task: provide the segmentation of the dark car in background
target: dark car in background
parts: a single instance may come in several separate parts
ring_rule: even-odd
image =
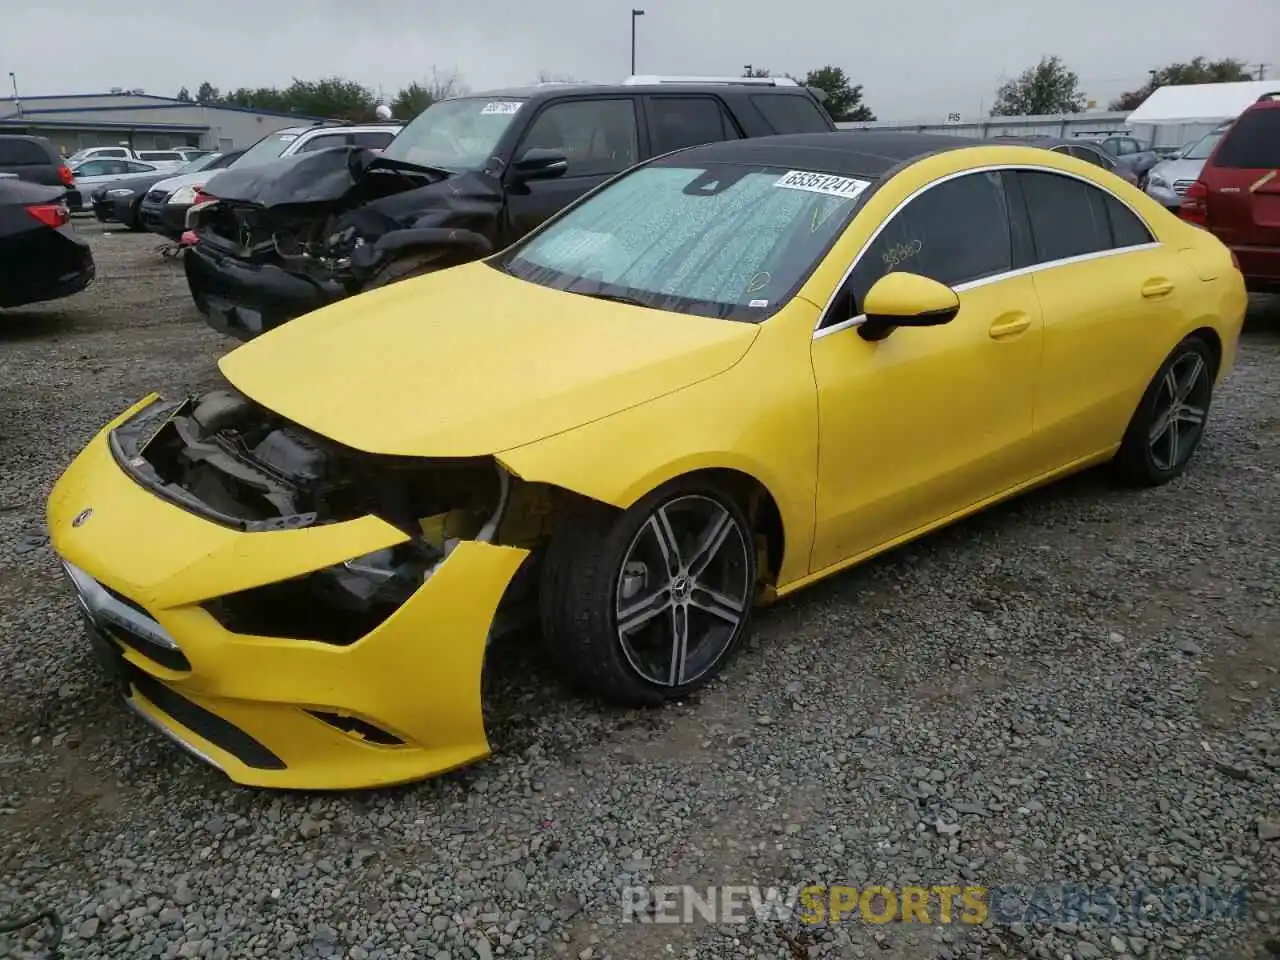
[[[192,160],[181,168],[128,176],[99,187],[92,194],[93,212],[99,221],[120,223],[130,230],[144,230],[143,207],[152,190],[167,181],[190,174],[225,168],[243,154],[244,149],[222,153],[209,153]],[[161,206],[171,191],[161,190]]]
[[[1161,158],[1151,144],[1128,135],[1112,135],[1094,141],[1103,150],[1118,161],[1119,165],[1133,173],[1139,184],[1144,183],[1147,172],[1158,163]]]
[[[0,135],[0,173],[11,173],[23,181],[62,188],[66,191],[74,188],[74,177],[68,165],[60,156],[49,140],[43,137],[23,135]]]
[[[213,201],[194,206],[190,220],[198,241],[186,250],[184,264],[192,297],[212,327],[245,340],[325,304],[405,278],[471,260],[509,245],[578,198],[639,161],[689,145],[786,133],[825,132],[836,129],[815,92],[788,79],[637,78],[618,84],[549,84],[470,95],[436,102],[405,127],[380,155],[357,147],[319,150],[243,171],[239,165],[213,177],[203,190]]]
[[[1077,139],[1068,139],[1029,135],[1020,137],[1011,135],[991,138],[1003,143],[1012,143],[1039,147],[1072,156],[1108,170],[1133,185],[1137,185],[1138,177],[1128,168],[1118,163],[1116,159],[1094,142]]]
[[[1250,292],[1280,294],[1280,93],[1267,94],[1243,112],[1225,132],[1202,167],[1197,180],[1185,189],[1179,213],[1183,219],[1208,229],[1232,251]]]
[[[68,296],[85,288],[94,278],[95,266],[88,244],[73,232],[63,186],[50,186],[7,177],[0,179],[0,307],[11,307]]]

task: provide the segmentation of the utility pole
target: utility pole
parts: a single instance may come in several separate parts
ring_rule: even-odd
[[[1268,64],[1264,63],[1259,63],[1257,66],[1257,80],[1264,80]]]
[[[14,95],[14,99],[16,112],[15,116],[22,117],[22,105],[19,96],[18,88],[16,80],[16,75],[14,71],[10,71],[9,76],[11,80]]]
[[[636,19],[646,13],[643,9],[635,9],[634,7],[631,11],[631,75],[635,76],[636,70]]]

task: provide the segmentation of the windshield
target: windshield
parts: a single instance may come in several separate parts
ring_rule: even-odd
[[[436,102],[406,126],[385,149],[382,155],[387,158],[456,172],[481,168],[493,153],[499,140],[523,105],[523,100],[507,98],[491,99],[481,97],[452,99]]]
[[[177,171],[178,174],[183,175],[198,172],[207,168],[212,164],[216,162],[222,157],[221,153],[215,152],[200,156],[190,161]]]
[[[297,139],[300,134],[294,133],[276,133],[267,136],[253,145],[232,165],[246,167],[266,163],[279,158],[291,142]]]
[[[850,220],[862,192],[870,185],[866,180],[770,166],[717,163],[696,166],[680,165],[678,155],[671,162],[639,168],[571,210],[503,258],[501,266],[513,275],[537,284],[586,295],[625,300],[669,311],[757,322],[787,303]]]
[[[1215,131],[1206,135],[1188,147],[1181,157],[1185,159],[1203,160],[1207,159],[1221,138],[1224,133]]]

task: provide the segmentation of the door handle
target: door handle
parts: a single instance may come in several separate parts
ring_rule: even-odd
[[[989,336],[993,339],[1007,339],[1026,331],[1031,325],[1031,319],[1026,313],[1016,312],[1017,313],[1005,314],[995,320],[989,328]]]
[[[1156,298],[1165,296],[1174,290],[1174,285],[1171,281],[1161,278],[1148,280],[1141,288],[1141,293],[1144,298]]]

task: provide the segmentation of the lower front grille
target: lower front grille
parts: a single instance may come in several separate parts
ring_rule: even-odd
[[[235,757],[248,767],[265,770],[282,770],[286,768],[285,763],[257,740],[231,723],[180,695],[167,686],[126,661],[124,667],[125,678],[137,693],[157,709],[187,729]]]

